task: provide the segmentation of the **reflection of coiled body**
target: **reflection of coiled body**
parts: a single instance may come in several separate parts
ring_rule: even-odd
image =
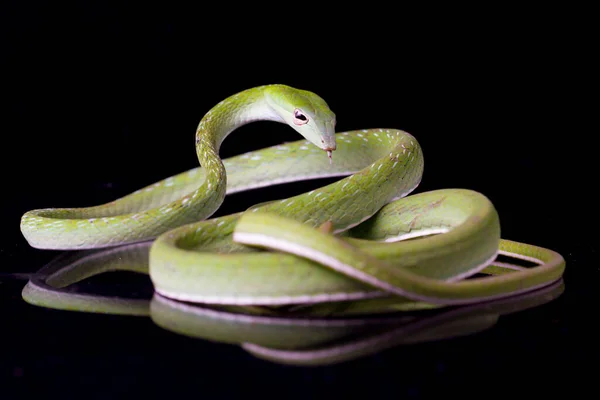
[[[141,274],[139,283],[141,291],[152,284],[142,278],[148,271],[148,252],[151,241],[111,249],[68,253],[57,258],[33,276],[24,289],[23,296],[29,303],[55,309],[149,317],[157,326],[178,334],[200,339],[237,345],[256,356],[279,363],[302,365],[320,365],[341,362],[365,356],[397,346],[445,339],[476,333],[493,327],[500,316],[539,306],[553,300],[564,291],[562,280],[543,288],[513,297],[459,307],[439,307],[435,310],[428,304],[408,301],[395,296],[346,302],[313,304],[293,307],[271,308],[235,306],[200,306],[174,301],[157,294],[145,296],[131,297],[87,293],[74,287],[79,282],[94,275],[112,271],[133,271]],[[495,263],[483,273],[507,273],[520,267],[504,263]]]

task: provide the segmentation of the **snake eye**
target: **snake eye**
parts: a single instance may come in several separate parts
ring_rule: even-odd
[[[295,109],[294,112],[294,123],[297,125],[302,125],[308,123],[308,119],[299,109]]]

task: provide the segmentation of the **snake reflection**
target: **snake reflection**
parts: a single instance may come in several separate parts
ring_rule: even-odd
[[[138,273],[142,279],[148,272],[150,241],[103,250],[64,252],[32,276],[22,291],[23,300],[37,306],[70,311],[149,317],[160,328],[185,336],[208,341],[237,345],[257,357],[277,363],[297,365],[325,365],[348,361],[399,346],[442,340],[474,334],[492,328],[501,316],[540,306],[557,298],[564,292],[564,282],[560,279],[540,289],[508,298],[459,307],[439,306],[403,300],[394,297],[365,300],[361,302],[344,302],[290,307],[218,306],[207,306],[176,301],[159,295],[125,297],[120,295],[88,293],[72,289],[79,283],[94,276],[114,271],[128,271]],[[496,262],[483,273],[494,274],[505,273],[522,268],[505,262]]]

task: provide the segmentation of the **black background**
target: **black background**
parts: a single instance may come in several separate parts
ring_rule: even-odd
[[[586,141],[597,132],[581,123],[592,107],[585,96],[597,97],[584,73],[590,69],[589,27],[583,11],[537,9],[434,9],[418,14],[395,8],[334,7],[331,14],[315,4],[296,4],[264,14],[252,5],[205,5],[198,9],[84,1],[63,6],[39,2],[12,2],[2,7],[2,180],[2,235],[0,272],[34,272],[56,253],[30,249],[19,232],[19,216],[30,208],[84,206],[102,203],[197,165],[193,143],[195,127],[205,112],[225,97],[252,86],[278,82],[313,91],[324,97],[337,116],[337,131],[368,128],[401,128],[415,135],[424,149],[425,171],[419,191],[456,187],[478,190],[494,201],[501,218],[503,237],[547,247],[560,252],[567,259],[566,292],[558,301],[537,311],[511,317],[491,331],[466,339],[395,351],[335,368],[297,369],[260,362],[233,347],[212,345],[175,337],[144,321],[36,309],[20,301],[21,281],[1,284],[5,357],[0,366],[11,396],[36,391],[47,394],[58,391],[101,398],[170,392],[176,388],[197,396],[246,395],[254,390],[286,397],[324,394],[326,389],[353,393],[360,383],[371,394],[416,397],[432,393],[467,393],[477,383],[511,392],[525,384],[530,390],[584,383],[568,376],[597,370],[598,348],[595,342],[595,289],[600,276],[595,259],[594,235],[584,230],[593,227],[595,199],[584,190],[595,186],[594,146]],[[272,122],[259,122],[238,129],[222,144],[222,158],[298,138],[293,130]],[[230,196],[217,215],[240,211],[257,202],[303,191],[323,181],[282,186]]]

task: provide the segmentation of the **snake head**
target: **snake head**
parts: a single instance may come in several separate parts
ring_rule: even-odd
[[[326,151],[331,158],[331,151],[336,150],[336,142],[335,131],[336,117],[327,104],[321,97],[312,92],[298,89],[283,85],[270,85],[266,92],[266,98],[268,103],[284,122],[293,128],[304,137],[319,148]]]

